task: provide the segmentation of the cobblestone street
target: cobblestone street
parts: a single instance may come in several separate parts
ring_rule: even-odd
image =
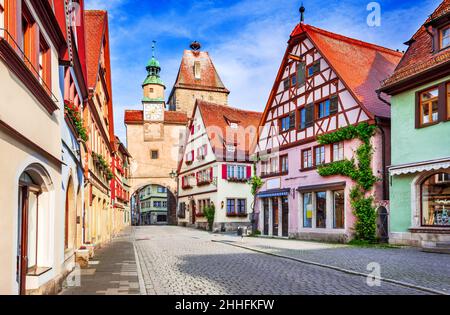
[[[202,295],[248,295],[295,294],[315,295],[360,294],[366,295],[383,294],[401,294],[416,295],[433,293],[415,288],[382,281],[380,286],[368,286],[366,277],[271,255],[275,254],[351,271],[367,273],[367,263],[378,262],[381,267],[381,277],[445,293],[450,286],[448,274],[436,277],[429,268],[439,268],[449,271],[450,257],[446,255],[426,254],[414,249],[385,249],[361,248],[349,246],[287,240],[252,238],[241,239],[232,235],[219,235],[186,228],[166,226],[152,226],[129,229],[109,244],[99,250],[87,269],[81,270],[81,286],[66,287],[61,294],[95,294]]]

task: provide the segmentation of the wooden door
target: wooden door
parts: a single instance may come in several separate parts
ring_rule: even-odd
[[[265,198],[263,200],[263,205],[264,223],[264,229],[263,234],[265,235],[269,235],[269,199]]]
[[[195,224],[196,222],[196,205],[194,200],[192,201],[191,202],[191,210],[192,224]]]
[[[279,226],[279,220],[278,213],[279,209],[278,198],[272,198],[272,221],[273,225],[272,228],[272,232],[273,236],[278,236]]]
[[[20,206],[19,211],[21,211],[20,218],[20,234],[19,251],[18,264],[19,282],[20,294],[25,296],[26,292],[26,278],[28,266],[28,215],[29,193],[29,189],[27,186],[19,187],[21,196],[19,199],[21,203]]]
[[[288,229],[289,227],[289,210],[288,197],[283,197],[282,200],[282,236],[284,237],[288,237],[289,235]]]

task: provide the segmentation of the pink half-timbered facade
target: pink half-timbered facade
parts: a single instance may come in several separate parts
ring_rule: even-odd
[[[263,115],[256,147],[256,152],[260,158],[257,169],[259,174],[264,180],[264,185],[258,195],[256,207],[259,229],[264,235],[332,240],[345,242],[351,239],[354,219],[348,196],[354,182],[343,176],[322,177],[317,173],[317,166],[345,159],[352,159],[360,143],[358,139],[324,146],[318,144],[316,136],[336,131],[340,128],[361,123],[378,124],[377,132],[372,140],[375,151],[373,162],[374,174],[385,180],[385,168],[389,163],[389,98],[385,95],[377,95],[376,91],[381,81],[392,73],[401,57],[398,52],[336,34],[308,25],[300,23],[291,34],[287,49]],[[386,204],[387,195],[385,181],[376,184],[374,194],[379,204]]]

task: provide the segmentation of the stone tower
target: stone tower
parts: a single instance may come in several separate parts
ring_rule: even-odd
[[[176,205],[174,197],[177,193],[176,181],[173,177],[173,173],[177,170],[181,144],[181,135],[185,134],[188,120],[186,113],[166,110],[165,101],[165,86],[160,76],[161,70],[160,64],[155,57],[155,42],[153,42],[152,57],[146,66],[147,76],[142,85],[143,91],[141,110],[125,110],[125,121],[127,136],[127,148],[133,158],[131,165],[131,190],[132,194],[149,185],[157,185],[167,188],[169,197],[168,208],[169,223],[176,223]]]
[[[190,119],[193,114],[193,109],[197,99],[211,102],[222,105],[228,105],[228,96],[230,92],[224,85],[210,57],[208,52],[201,51],[201,46],[198,42],[194,42],[190,46],[191,50],[185,50],[181,63],[176,81],[170,95],[168,103],[170,110],[174,110],[186,113]]]

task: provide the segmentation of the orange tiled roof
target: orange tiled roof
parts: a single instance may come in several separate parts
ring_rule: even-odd
[[[185,113],[181,112],[169,111],[165,111],[164,114],[164,122],[168,123],[181,124],[187,124],[188,120],[187,116]],[[141,110],[126,110],[125,113],[125,119],[124,119],[126,124],[142,124],[144,121],[143,111]]]
[[[207,130],[209,139],[218,159],[223,154],[227,144],[237,144],[237,151],[248,155],[252,145],[256,137],[259,124],[262,114],[261,112],[248,111],[198,100],[197,105],[200,111],[204,123]],[[229,124],[234,122],[238,124],[238,129],[232,129]]]
[[[107,13],[106,11],[94,10],[86,10],[85,13],[86,46],[87,75],[88,81],[88,88],[94,88],[98,78],[100,56],[103,39],[105,30]]]
[[[174,88],[182,88],[197,89],[229,93],[229,91],[224,85],[217,72],[208,52],[185,50],[183,56]],[[195,62],[200,62],[200,79],[195,79],[194,68]]]
[[[298,24],[292,33],[291,38],[306,34],[330,65],[342,79],[354,95],[372,116],[390,117],[390,107],[379,99],[375,91],[380,87],[381,82],[392,74],[402,56],[400,52],[395,51],[379,46],[333,33],[305,24]]]
[[[383,82],[383,87],[392,86],[412,76],[441,65],[450,61],[450,50],[446,50],[435,53],[432,52],[432,40],[426,29],[425,24],[446,14],[450,13],[450,0],[444,0],[433,13],[413,36],[408,49],[400,62],[393,75]]]

